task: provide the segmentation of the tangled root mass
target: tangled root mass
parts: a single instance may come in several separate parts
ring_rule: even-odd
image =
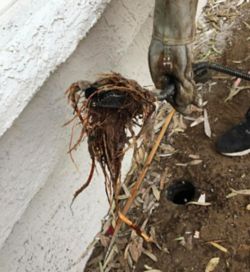
[[[141,87],[138,83],[133,80],[126,79],[117,73],[111,73],[109,74],[103,74],[96,82],[92,83],[85,81],[80,81],[72,84],[66,92],[70,103],[74,110],[74,118],[69,123],[74,122],[74,126],[81,126],[81,133],[75,144],[70,141],[70,153],[78,147],[85,137],[87,137],[89,154],[92,160],[92,165],[89,177],[87,181],[74,195],[74,199],[88,186],[92,178],[96,162],[100,163],[105,179],[105,186],[107,195],[110,201],[114,198],[121,172],[121,166],[125,151],[125,148],[132,140],[136,142],[155,109],[155,98],[152,93]],[[134,127],[139,125],[140,129],[137,134]]]

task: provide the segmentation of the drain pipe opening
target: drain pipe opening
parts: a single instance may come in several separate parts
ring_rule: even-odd
[[[192,183],[192,182],[184,180],[180,180],[180,181],[173,182],[167,189],[166,191],[166,195],[167,199],[175,204],[180,205],[185,205],[186,203],[191,201],[194,200],[195,195],[196,191],[195,187]]]

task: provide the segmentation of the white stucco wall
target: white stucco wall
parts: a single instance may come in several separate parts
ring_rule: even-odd
[[[39,89],[54,69],[68,58],[75,49],[79,42],[96,22],[102,13],[107,4],[111,0],[54,0],[50,1],[32,0],[19,0],[21,1],[8,2],[2,7],[2,11],[6,11],[0,16],[0,49],[0,87],[0,135],[2,135],[11,125],[34,95]]]
[[[0,15],[1,15],[7,11],[5,10],[8,10],[11,6],[15,4],[15,2],[19,1],[17,0],[4,0],[0,2]]]
[[[71,264],[77,260],[100,228],[101,220],[107,210],[106,197],[103,188],[102,177],[96,175],[91,186],[76,200],[74,207],[74,216],[70,213],[69,205],[74,192],[86,178],[90,164],[85,144],[76,154],[81,172],[77,172],[66,153],[68,148],[70,128],[62,128],[63,123],[70,118],[71,109],[67,106],[64,91],[71,83],[79,79],[93,79],[97,73],[114,69],[128,49],[151,11],[153,5],[152,1],[128,0],[124,1],[116,0],[106,10],[101,19],[84,40],[80,44],[72,56],[51,76],[16,120],[0,139],[0,184],[1,188],[0,195],[1,202],[0,219],[1,246],[0,255],[0,271],[68,271],[82,271],[83,266],[82,262],[70,269]],[[137,10],[143,10],[143,12],[137,15]],[[147,38],[151,35],[149,30]],[[132,70],[137,70],[136,65]],[[128,58],[128,62],[132,60]]]
[[[86,37],[80,43],[71,57],[67,59],[71,49],[65,56],[60,52],[60,62],[68,59],[48,78],[37,94],[38,87],[50,72],[55,69],[57,63],[54,59],[43,76],[38,85],[27,84],[22,86],[20,92],[27,92],[24,100],[17,100],[21,105],[15,116],[10,114],[9,124],[10,128],[0,138],[0,268],[0,272],[25,271],[82,271],[85,261],[79,258],[100,228],[101,221],[108,208],[103,186],[103,179],[99,170],[91,184],[78,198],[73,207],[74,214],[72,215],[69,208],[73,193],[85,180],[90,167],[90,163],[85,143],[74,156],[79,165],[80,173],[76,170],[67,153],[70,131],[70,127],[65,128],[61,127],[71,116],[71,109],[67,106],[63,91],[73,82],[80,79],[94,79],[97,73],[115,70],[138,81],[144,85],[152,84],[148,70],[147,61],[147,52],[151,33],[153,0],[113,0],[104,12],[101,18]],[[15,75],[23,74],[28,78],[37,74],[27,72],[32,70],[33,60]],[[0,87],[0,93],[5,95],[6,85],[11,87],[6,89],[11,90],[13,85],[6,84]],[[10,34],[16,35],[15,30],[10,27]],[[40,66],[39,54],[35,59]],[[35,2],[22,0],[22,4]],[[0,40],[0,49],[5,44]],[[52,54],[48,62],[53,60]],[[54,54],[57,61],[58,54]],[[35,72],[42,69],[38,67]],[[46,2],[41,1],[41,6]],[[7,118],[10,113],[6,112]],[[89,1],[95,3],[99,1]]]

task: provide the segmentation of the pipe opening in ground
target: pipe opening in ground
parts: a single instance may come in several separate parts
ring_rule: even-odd
[[[173,183],[167,188],[166,195],[167,199],[175,204],[181,205],[185,205],[186,203],[191,201],[194,200],[196,190],[194,185],[189,181],[181,180],[182,181],[177,181]]]

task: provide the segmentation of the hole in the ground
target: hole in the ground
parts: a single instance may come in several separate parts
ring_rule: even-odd
[[[190,181],[181,180],[173,183],[167,188],[166,195],[167,199],[175,204],[182,205],[186,204],[186,203],[191,201],[194,199],[196,190],[195,187]]]

